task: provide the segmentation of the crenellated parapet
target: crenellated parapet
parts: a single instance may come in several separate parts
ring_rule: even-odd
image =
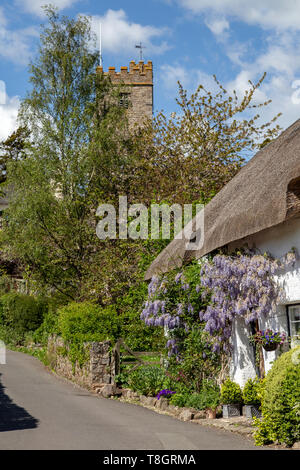
[[[115,67],[109,67],[107,72],[103,72],[103,67],[97,67],[97,71],[100,73],[104,73],[105,76],[109,76],[113,84],[114,83],[122,83],[132,85],[143,85],[143,84],[153,86],[153,68],[151,60],[146,63],[142,61],[135,63],[135,61],[131,61],[129,65],[129,71],[127,66],[123,66],[120,68],[120,72],[116,72]]]

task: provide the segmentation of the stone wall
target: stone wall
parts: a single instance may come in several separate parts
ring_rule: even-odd
[[[67,352],[67,347],[60,337],[50,337],[48,341],[48,358],[51,368],[58,374],[81,385],[90,389],[100,389],[108,384],[114,384],[114,379],[117,372],[118,365],[115,353],[112,349],[110,341],[100,342],[93,342],[85,344],[87,359],[86,363],[81,368],[78,363],[73,364],[68,357]]]

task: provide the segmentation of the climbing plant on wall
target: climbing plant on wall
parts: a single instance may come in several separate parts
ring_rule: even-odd
[[[281,260],[275,259],[267,254],[259,254],[252,252],[239,252],[232,255],[218,254],[211,258],[194,264],[193,282],[188,282],[186,272],[177,273],[173,283],[167,282],[166,278],[153,277],[149,285],[148,296],[141,318],[149,325],[165,327],[170,333],[167,345],[170,355],[178,353],[182,330],[186,331],[194,325],[202,325],[203,332],[207,334],[207,344],[213,353],[230,353],[231,349],[230,339],[232,332],[232,325],[235,318],[243,318],[246,324],[274,312],[281,295],[281,289],[274,275],[281,267],[295,262],[296,253],[292,251]]]

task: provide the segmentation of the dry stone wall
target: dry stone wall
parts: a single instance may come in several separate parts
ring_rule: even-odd
[[[51,367],[57,374],[75,382],[82,386],[99,391],[108,385],[114,385],[114,381],[117,370],[117,361],[110,341],[100,342],[93,342],[85,344],[87,360],[82,367],[77,363],[73,364],[69,358],[67,352],[67,347],[61,337],[51,336],[48,341],[48,359]]]

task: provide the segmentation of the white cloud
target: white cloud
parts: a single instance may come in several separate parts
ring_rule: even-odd
[[[229,59],[239,70],[234,78],[227,84],[222,83],[228,91],[236,90],[240,97],[249,86],[248,80],[255,82],[267,71],[267,76],[261,86],[255,93],[253,103],[256,104],[271,99],[272,103],[267,106],[258,110],[262,117],[261,122],[270,120],[281,111],[283,113],[278,122],[284,129],[300,116],[300,104],[291,99],[295,90],[291,87],[294,81],[300,79],[300,58],[299,54],[300,38],[300,0],[250,0],[174,0],[194,15],[201,14],[206,24],[215,35],[218,40],[222,40],[225,53]],[[258,48],[254,44],[252,38],[239,42],[230,37],[229,22],[234,20],[260,27],[262,40]],[[219,24],[214,22],[220,20]]]
[[[159,81],[162,85],[164,89],[168,94],[172,91],[173,97],[177,96],[178,86],[178,80],[184,88],[190,93],[196,92],[197,87],[201,84],[205,88],[213,92],[217,91],[217,86],[212,76],[211,76],[199,69],[193,69],[176,64],[175,65],[165,64],[160,67],[159,76]]]
[[[16,129],[17,125],[16,123],[17,121],[18,110],[20,105],[20,101],[17,96],[11,97],[6,96],[5,104],[0,105],[0,124],[1,122],[0,131],[0,141],[6,138]]]
[[[4,58],[12,61],[18,64],[25,65],[28,63],[31,53],[31,39],[38,35],[36,29],[32,27],[16,30],[12,30],[7,27],[7,22],[2,9],[0,7],[0,55]]]
[[[59,9],[63,9],[67,8],[71,6],[79,0],[22,0],[15,0],[15,5],[22,8],[26,12],[35,14],[39,16],[44,16],[44,10],[43,12],[42,6],[49,4],[53,5],[59,8]]]
[[[0,81],[0,105],[4,105],[6,102],[6,89],[5,82],[1,80]]]
[[[229,22],[223,17],[214,17],[212,18],[207,18],[205,22],[207,26],[211,31],[211,32],[217,36],[219,36],[224,35],[225,31],[229,29]]]
[[[195,14],[200,14],[204,13],[220,15],[227,17],[231,17],[252,25],[259,25],[264,28],[291,29],[300,30],[300,24],[299,20],[300,14],[300,2],[296,0],[245,0],[177,0],[178,3],[190,11]]]
[[[229,56],[241,69],[237,76],[225,86],[229,90],[235,89],[240,96],[247,87],[248,80],[254,82],[266,71],[267,75],[260,88],[255,92],[254,99],[254,104],[271,99],[272,103],[266,107],[258,111],[262,116],[264,121],[269,120],[280,112],[283,113],[278,122],[284,128],[300,117],[300,105],[292,101],[292,96],[295,91],[292,87],[293,82],[300,78],[300,57],[298,53],[300,44],[300,39],[298,34],[292,32],[279,35],[272,34],[266,38],[266,49],[258,54],[252,61],[247,60],[247,54],[245,54],[245,50],[241,49],[243,53]],[[228,52],[232,49],[228,43]]]
[[[191,76],[188,70],[182,66],[176,65],[170,65],[166,64],[161,66],[160,70],[159,79],[160,82],[166,90],[170,91],[171,90],[173,91],[178,89],[178,80],[182,84],[185,89],[191,86]]]
[[[104,16],[92,16],[92,28],[98,37],[99,39],[99,34],[100,22],[102,26],[102,41],[103,55],[107,52],[114,54],[128,52],[132,51],[131,55],[138,54],[134,46],[142,41],[146,49],[144,55],[161,54],[170,48],[164,40],[158,44],[154,44],[153,40],[160,38],[169,31],[167,28],[159,28],[148,25],[143,26],[143,25],[131,22],[127,17],[126,13],[121,9],[116,11],[109,9]]]

